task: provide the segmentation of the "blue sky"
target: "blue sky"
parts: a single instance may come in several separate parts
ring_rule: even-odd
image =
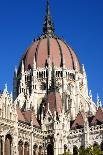
[[[55,31],[58,36],[63,36],[64,38],[75,51],[80,59],[81,64],[85,64],[88,80],[89,85],[89,89],[91,89],[93,94],[94,100],[96,99],[96,93],[98,92],[101,99],[103,100],[103,42],[103,0],[51,0],[51,12],[53,20],[55,24]],[[4,87],[4,84],[7,83],[8,85],[9,91],[12,91],[12,85],[13,73],[15,66],[18,66],[21,57],[23,53],[26,49],[31,43],[33,39],[38,37],[42,32],[42,27],[44,19],[45,11],[45,4],[46,0],[1,0],[0,3],[0,87],[1,91]]]

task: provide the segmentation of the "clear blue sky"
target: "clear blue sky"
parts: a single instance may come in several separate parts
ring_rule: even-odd
[[[103,0],[51,0],[51,12],[53,20],[55,24],[56,34],[64,37],[66,41],[70,44],[77,54],[80,60],[81,64],[85,64],[87,74],[89,83],[89,89],[91,89],[95,100],[97,91],[103,101]],[[1,0],[0,3],[0,87],[1,91],[4,87],[4,84],[7,83],[10,92],[12,89],[12,85],[13,73],[15,66],[18,66],[19,61],[22,55],[25,50],[31,43],[33,39],[40,35],[42,31],[42,27],[44,19],[45,11],[45,0]]]

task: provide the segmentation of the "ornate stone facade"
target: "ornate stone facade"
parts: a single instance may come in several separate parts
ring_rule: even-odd
[[[88,85],[86,73],[84,66],[80,64],[78,58],[72,48],[62,39],[55,35],[54,30],[54,26],[51,17],[50,13],[49,2],[47,1],[46,15],[43,30],[43,34],[36,40],[35,40],[22,57],[18,69],[15,69],[13,83],[13,97],[8,93],[6,84],[4,91],[0,93],[0,155],[58,155],[70,150],[71,154],[76,149],[82,146],[87,147],[92,144],[97,143],[102,147],[103,135],[103,113],[99,97],[97,97],[97,104],[93,103],[91,91],[88,93]]]

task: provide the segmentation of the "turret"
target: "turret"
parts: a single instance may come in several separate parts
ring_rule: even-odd
[[[85,99],[88,95],[88,86],[87,77],[84,65],[82,65],[83,77],[83,94],[85,95]]]
[[[25,93],[26,86],[25,83],[25,76],[24,63],[22,59],[21,72],[21,76],[19,90],[19,95],[21,93]]]
[[[54,25],[52,21],[50,13],[50,9],[49,0],[47,0],[46,14],[44,23],[43,32],[45,34],[52,35],[54,32]]]
[[[102,105],[99,95],[97,93],[97,108],[101,108],[102,106]]]
[[[37,74],[36,63],[35,56],[34,57],[33,64],[33,68],[32,73],[33,71],[32,80],[32,92],[35,88],[36,90],[36,86]]]
[[[65,61],[63,57],[62,60],[62,111],[64,114],[66,110],[66,106],[65,103],[66,105],[65,100],[65,95],[67,87],[66,82],[66,76],[65,65]]]
[[[5,93],[8,93],[7,83],[6,85],[5,83],[4,90],[3,92]]]
[[[17,68],[15,67],[13,80],[13,100],[15,100],[17,96]]]

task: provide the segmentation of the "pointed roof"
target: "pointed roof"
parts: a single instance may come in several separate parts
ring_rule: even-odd
[[[18,117],[18,121],[25,122],[25,119],[19,107],[17,105],[16,107],[17,115]]]
[[[46,14],[43,28],[43,33],[46,34],[53,34],[54,32],[54,25],[52,21],[52,19],[50,13],[50,7],[49,0],[47,0],[47,2],[46,6],[47,4],[46,9]]]
[[[55,109],[59,114],[62,112],[62,102],[61,95],[57,92],[50,92],[48,95],[49,111],[50,109],[51,112],[53,116],[54,114]],[[48,104],[46,104],[46,111],[44,112],[47,112],[48,110]],[[55,108],[56,105],[56,110]]]
[[[98,125],[102,123],[103,123],[103,112],[102,108],[99,107],[96,113],[96,114],[93,119],[91,123],[91,125]]]
[[[22,113],[26,121],[26,122],[31,123],[32,120],[33,122],[33,126],[40,127],[40,126],[33,111],[32,110],[28,110],[24,112],[22,112]]]
[[[40,127],[40,126],[35,115],[33,110],[30,110],[32,109],[22,112],[18,106],[16,106],[17,115],[18,117],[18,121],[26,123],[31,123],[32,120],[33,122],[33,126]]]
[[[72,129],[76,128],[80,128],[84,127],[84,114],[85,116],[84,112],[80,112],[80,114],[79,112],[76,118],[71,127]]]

